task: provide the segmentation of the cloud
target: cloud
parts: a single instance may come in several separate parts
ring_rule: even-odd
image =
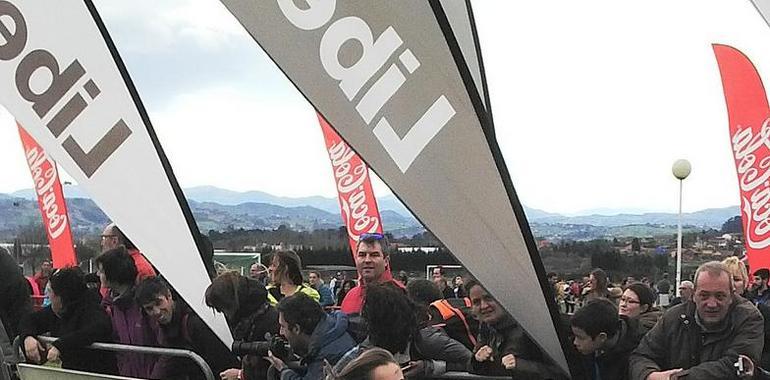
[[[331,169],[322,134],[312,107],[298,95],[289,101],[275,101],[263,94],[245,93],[226,87],[212,87],[179,96],[163,110],[150,115],[178,179],[183,186],[210,185],[241,191],[256,189],[285,196],[336,195]]]
[[[291,96],[295,90],[244,29],[219,1],[198,0],[152,1],[142,0],[127,2],[98,2],[97,7],[114,42],[147,108],[162,108],[176,96],[211,86],[231,86],[256,92],[268,92],[277,97]]]

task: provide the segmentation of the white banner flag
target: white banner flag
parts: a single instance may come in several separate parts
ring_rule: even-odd
[[[209,282],[196,242],[198,231],[187,204],[152,128],[137,93],[115,48],[91,1],[0,1],[0,101],[39,143],[91,196],[100,207],[131,239],[196,312],[229,347],[232,337],[223,318],[215,314],[203,301],[204,292]]]

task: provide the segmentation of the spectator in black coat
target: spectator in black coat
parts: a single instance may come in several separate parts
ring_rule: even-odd
[[[9,337],[14,337],[18,332],[19,321],[26,315],[32,312],[32,306],[28,282],[24,277],[20,268],[15,261],[5,249],[0,247],[0,318],[4,325]]]
[[[231,329],[235,341],[249,342],[266,341],[266,334],[277,335],[279,331],[279,313],[267,300],[267,291],[264,285],[258,280],[242,276],[234,272],[226,272],[216,278],[206,290],[205,299],[207,305],[224,314]],[[238,378],[248,380],[266,378],[270,363],[262,357],[255,355],[242,355],[242,365],[230,368],[219,374],[222,379],[234,379]]]
[[[25,316],[32,312],[32,305],[28,283],[15,261],[4,248],[0,248],[0,323],[4,328],[0,333],[0,356],[6,351],[6,361],[10,361],[13,355],[11,350],[10,343],[18,333],[19,322]]]
[[[555,364],[549,363],[542,352],[526,334],[524,330],[482,286],[475,280],[467,281],[466,288],[472,303],[473,311],[480,323],[474,355],[469,362],[470,372],[486,376],[510,376],[515,378],[538,379],[560,379],[564,376]]]
[[[116,374],[115,355],[110,352],[84,348],[94,342],[112,342],[112,328],[110,318],[100,305],[97,297],[87,289],[83,274],[78,267],[57,270],[49,279],[51,305],[32,314],[20,322],[20,336],[23,341],[27,360],[36,363],[61,360],[62,368],[91,372],[110,374]],[[34,337],[48,332],[57,339],[48,349]]]

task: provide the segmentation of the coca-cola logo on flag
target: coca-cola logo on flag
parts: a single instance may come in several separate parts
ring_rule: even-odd
[[[770,197],[770,109],[765,91],[759,74],[750,59],[740,51],[730,46],[715,44],[713,46],[722,79],[722,83],[727,106],[731,145],[734,157],[740,193],[744,237],[750,268],[760,268],[770,266]]]
[[[752,128],[739,126],[732,135],[732,145],[738,174],[744,225],[745,223],[746,242],[751,248],[760,249],[770,246],[770,179],[770,150],[769,146],[770,140],[770,119],[766,119],[763,123],[759,133],[755,134]]]
[[[50,236],[55,239],[59,237],[68,225],[66,211],[59,209],[57,197],[53,187],[58,183],[58,174],[55,166],[46,155],[35,146],[25,146],[25,153],[34,184],[36,193],[40,200],[41,208],[47,219],[46,227]]]
[[[382,233],[382,226],[376,200],[371,185],[368,167],[340,136],[335,132],[322,116],[318,115],[319,120],[332,166],[337,190],[343,222],[347,230],[351,250],[355,252],[357,243],[361,235],[365,233]]]
[[[344,141],[339,141],[328,148],[328,152],[332,163],[343,217],[350,239],[357,241],[361,234],[378,232],[380,224],[378,215],[370,215],[370,209],[364,184],[368,181],[368,168]]]
[[[48,240],[54,267],[59,268],[77,264],[70,227],[68,219],[67,207],[55,162],[49,158],[45,151],[22,127],[18,125],[19,132],[26,159],[29,167],[38,201],[39,208],[41,212],[43,224],[46,228]]]

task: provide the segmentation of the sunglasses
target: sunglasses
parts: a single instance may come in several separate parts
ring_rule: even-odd
[[[384,239],[384,235],[380,233],[364,233],[359,236],[359,240],[380,240]]]

